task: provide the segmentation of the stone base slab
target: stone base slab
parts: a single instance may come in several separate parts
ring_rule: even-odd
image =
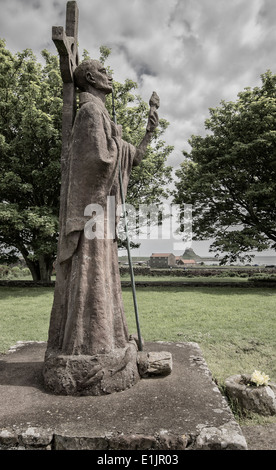
[[[5,449],[38,448],[55,450],[59,449],[74,450],[144,450],[214,450],[247,450],[247,443],[225,399],[214,382],[197,343],[167,343],[157,342],[145,344],[143,351],[147,353],[168,351],[173,356],[173,371],[167,376],[154,376],[138,381],[136,385],[124,391],[101,396],[64,396],[51,394],[45,389],[42,372],[46,348],[46,344],[28,344],[0,357],[0,394],[1,398],[0,417],[0,448]]]

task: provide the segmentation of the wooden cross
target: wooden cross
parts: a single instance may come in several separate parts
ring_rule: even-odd
[[[62,78],[64,83],[73,83],[73,72],[78,64],[78,46],[77,42],[78,28],[78,18],[79,14],[76,0],[67,2],[66,23],[66,30],[65,32],[62,26],[53,26],[52,31],[52,38],[55,44],[60,55],[60,61]]]
[[[62,125],[62,141],[61,164],[61,181],[60,204],[60,232],[62,236],[66,214],[66,201],[68,182],[68,167],[69,143],[76,112],[76,92],[74,82],[73,72],[79,63],[78,50],[78,25],[79,11],[76,1],[68,1],[66,11],[66,25],[65,32],[62,26],[53,26],[52,31],[52,38],[59,53],[61,74],[63,82],[63,102]]]
[[[62,134],[62,140],[64,145],[68,141],[69,135],[71,132],[76,110],[75,86],[74,85],[73,73],[79,62],[78,53],[78,41],[77,37],[78,33],[78,19],[79,13],[76,0],[67,2],[66,21],[66,28],[65,32],[62,26],[53,26],[52,31],[52,38],[60,55],[60,66],[63,83],[63,111]]]

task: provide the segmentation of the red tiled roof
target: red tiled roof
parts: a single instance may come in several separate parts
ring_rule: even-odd
[[[150,256],[153,257],[167,257],[173,254],[171,253],[154,253]]]

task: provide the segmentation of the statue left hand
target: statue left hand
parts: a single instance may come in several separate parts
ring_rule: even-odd
[[[152,110],[151,109],[149,115],[148,119],[147,130],[149,132],[153,132],[158,125],[159,121],[159,119],[157,111],[152,112]]]
[[[148,132],[153,132],[158,125],[159,121],[159,118],[157,113],[157,109],[158,109],[160,105],[160,101],[159,97],[156,92],[153,92],[149,101],[150,108],[148,120],[147,129]]]

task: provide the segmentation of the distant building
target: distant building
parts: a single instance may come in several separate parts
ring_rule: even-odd
[[[196,265],[196,261],[192,259],[183,259],[181,256],[177,256],[176,259],[176,265],[180,266],[184,266],[189,267],[187,266],[192,266]]]
[[[187,266],[192,266],[197,264],[195,260],[183,260],[184,265]]]
[[[151,268],[166,268],[177,265],[176,264],[176,258],[174,254],[170,253],[153,253],[150,257],[149,264]]]

